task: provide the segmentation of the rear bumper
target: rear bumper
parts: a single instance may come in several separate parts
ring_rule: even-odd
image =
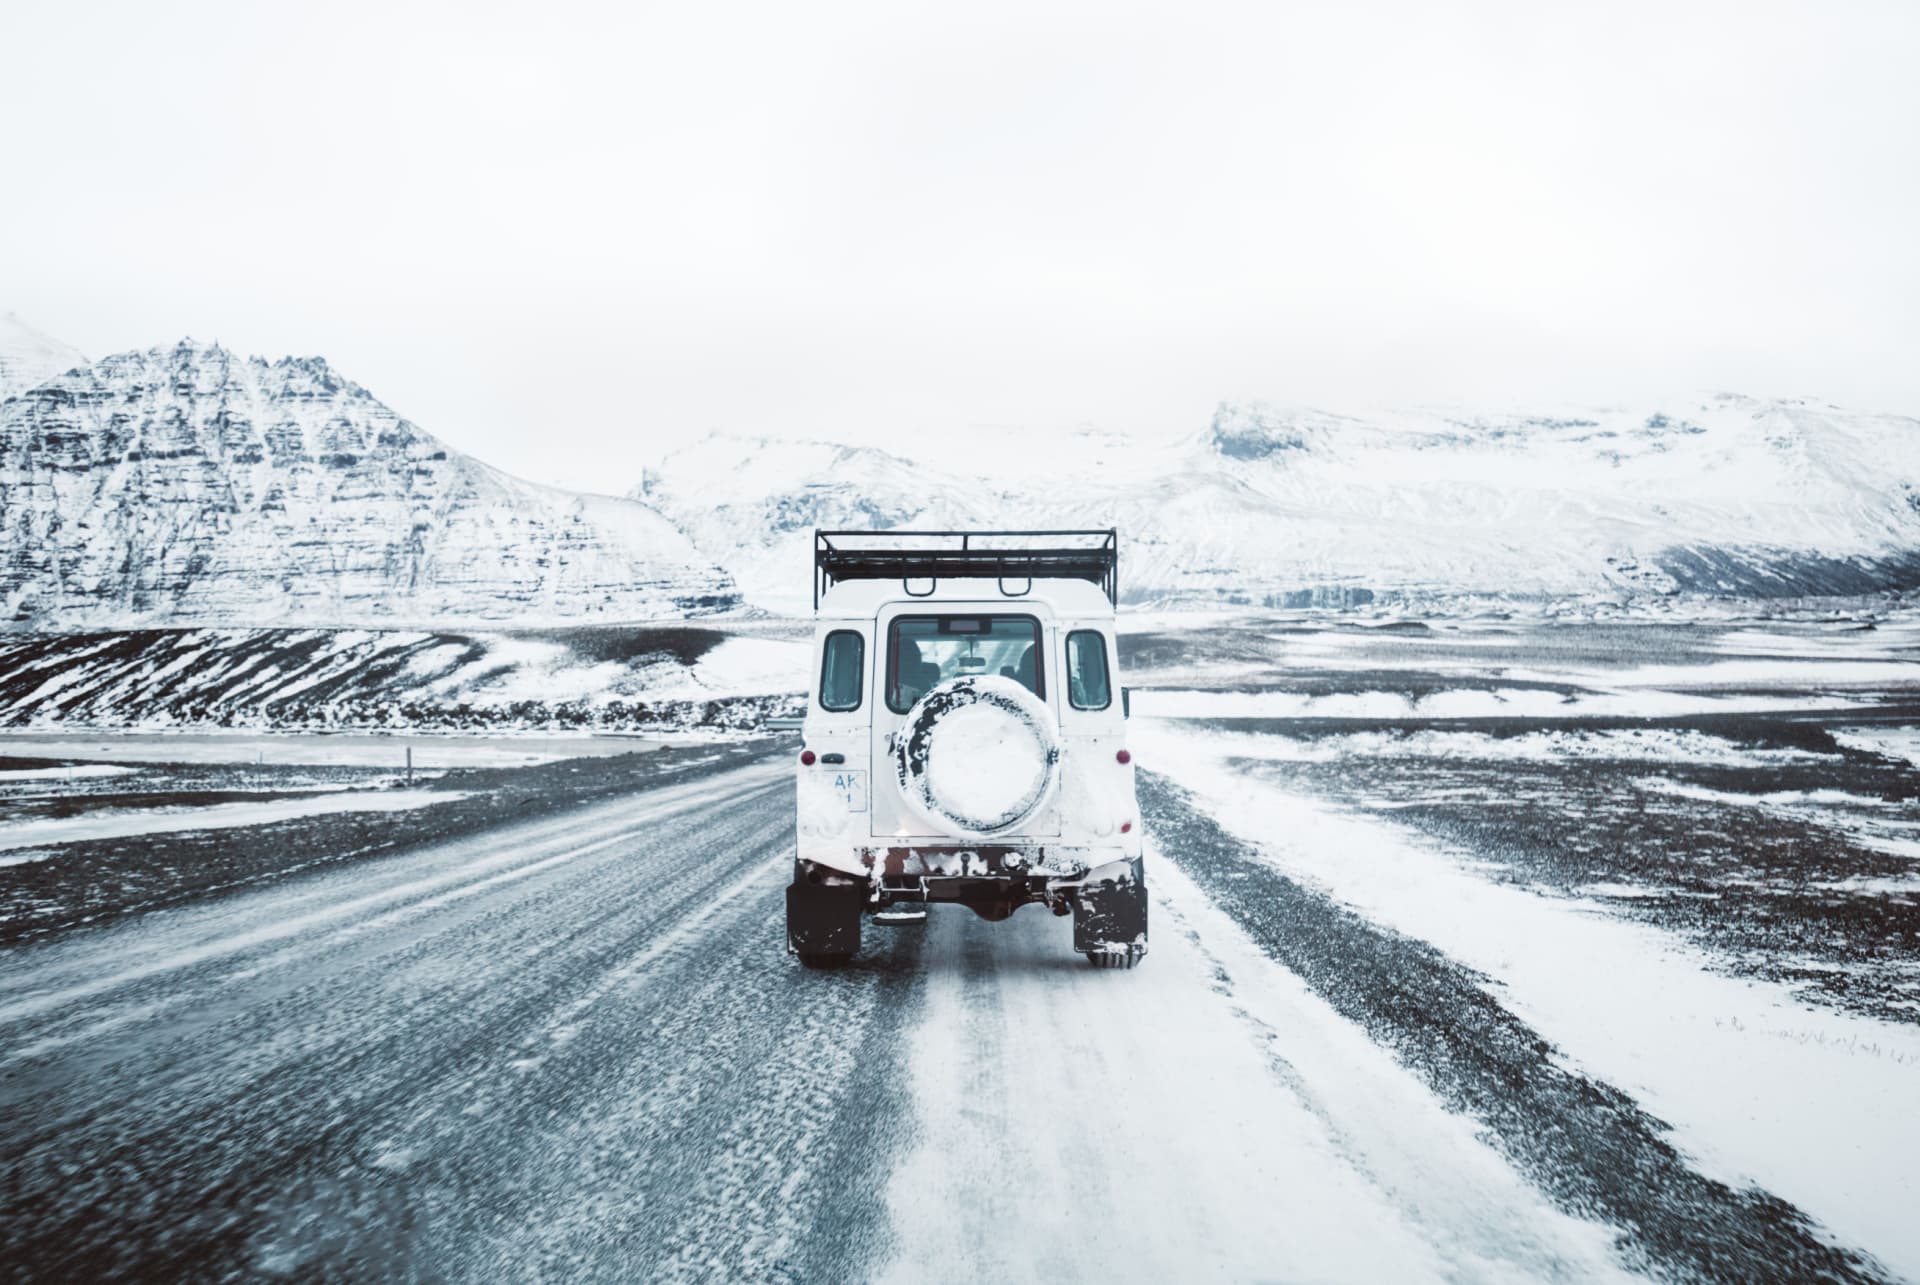
[[[1083,860],[1064,865],[996,866],[983,861],[954,868],[924,867],[911,862],[877,874],[870,882],[880,895],[893,900],[941,901],[968,900],[972,893],[1002,895],[1008,890],[1026,888],[1040,895],[1075,895],[1084,889],[1104,889],[1110,885],[1129,884],[1140,879],[1141,859],[1118,857],[1089,868]]]
[[[797,863],[796,883],[828,888],[836,899],[858,895],[870,909],[897,903],[954,903],[1012,909],[1024,904],[1047,903],[1062,912],[1083,902],[1123,900],[1145,889],[1141,857],[1114,857],[1089,868],[1082,859],[1067,865],[1019,865],[971,849],[964,860],[929,862],[908,859],[881,863],[881,870],[865,878],[851,877],[835,869],[804,861]]]
[[[861,920],[866,913],[900,903],[949,903],[963,905],[989,920],[1004,920],[1025,904],[1045,904],[1059,915],[1072,914],[1074,949],[1102,962],[1129,966],[1147,953],[1148,893],[1140,857],[1116,860],[1077,876],[1057,876],[1035,872],[964,875],[883,875],[873,880],[858,879],[805,861],[797,861],[794,880],[787,890],[788,951],[813,959],[850,957],[858,949]]]
[[[900,878],[1012,878],[1043,879],[1076,878],[1111,862],[1140,857],[1139,844],[1108,843],[1093,845],[1043,842],[1011,845],[966,845],[934,842],[925,844],[883,845],[803,845],[799,857],[810,864],[864,879],[889,880]]]
[[[1032,869],[961,873],[886,873],[864,880],[805,861],[796,862],[795,879],[788,893],[789,949],[802,953],[843,953],[844,942],[857,943],[861,914],[898,904],[959,904],[990,920],[1005,919],[1025,904],[1045,904],[1057,914],[1074,916],[1074,950],[1095,955],[1126,954],[1137,960],[1147,949],[1148,895],[1141,857],[1125,857],[1076,873]]]

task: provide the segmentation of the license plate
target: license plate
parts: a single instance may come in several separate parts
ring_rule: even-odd
[[[837,771],[831,778],[832,789],[843,797],[849,812],[864,812],[868,810],[867,773],[863,770]]]

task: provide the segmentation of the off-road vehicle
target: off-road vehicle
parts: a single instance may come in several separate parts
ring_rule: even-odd
[[[1132,968],[1146,953],[1148,896],[1143,877],[1141,826],[1125,733],[1128,698],[1116,670],[1117,532],[1107,531],[975,532],[816,531],[814,553],[815,659],[798,763],[796,867],[787,896],[788,948],[810,967],[842,964],[858,951],[864,918],[907,918],[931,903],[957,903],[994,922],[1033,902],[1074,918],[1074,947],[1100,967]]]

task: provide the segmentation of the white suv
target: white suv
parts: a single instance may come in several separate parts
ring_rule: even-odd
[[[1147,909],[1140,820],[1125,733],[1127,698],[1116,671],[1117,534],[1111,530],[1043,532],[815,532],[815,667],[798,768],[796,869],[786,900],[789,949],[812,968],[843,963],[858,951],[863,916],[938,902],[957,902],[994,921],[1031,902],[1074,917],[1074,946],[1098,966],[1130,968],[1146,953]]]

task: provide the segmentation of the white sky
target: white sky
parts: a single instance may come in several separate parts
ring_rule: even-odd
[[[1263,398],[1346,409],[1429,400],[1514,406],[1647,399],[1721,387],[1920,414],[1920,3],[1168,4],[1158,13],[1113,5],[539,4],[116,4],[7,0],[1,5],[0,306],[94,355],[194,336],[269,356],[317,353],[449,443],[536,480],[619,492],[672,443],[714,428],[886,441],[977,426],[1192,431],[1221,399]]]

